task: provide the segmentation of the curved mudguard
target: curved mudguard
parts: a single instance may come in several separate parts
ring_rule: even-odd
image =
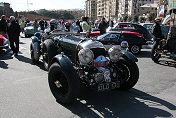
[[[53,62],[58,62],[61,67],[64,71],[65,72],[69,74],[69,72],[75,70],[72,63],[70,59],[66,56],[61,54],[57,54],[59,55],[56,55],[53,59],[51,64],[55,63]],[[75,71],[75,72],[76,72],[77,71]]]
[[[121,51],[124,56],[126,56],[126,57],[134,62],[138,62],[138,58],[137,60],[136,56],[134,56],[131,52],[123,50],[124,51]]]
[[[32,43],[40,41],[39,40],[36,36],[32,36],[31,39],[32,39]]]
[[[31,45],[32,45],[34,57],[34,59],[38,60],[41,54],[40,51],[40,47],[38,38],[36,36],[32,36],[34,37],[31,37],[32,41]]]

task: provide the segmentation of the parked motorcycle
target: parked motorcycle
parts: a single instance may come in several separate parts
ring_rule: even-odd
[[[170,26],[170,29],[168,34],[167,39],[155,39],[155,41],[151,52],[151,56],[152,60],[156,63],[158,63],[160,58],[161,58],[161,55],[166,55],[166,57],[169,57],[167,58],[172,59],[176,61],[176,27],[174,25],[175,19],[174,14],[176,14],[176,9],[171,9],[170,12],[173,17],[171,18],[174,18],[170,20],[173,21],[173,26]]]

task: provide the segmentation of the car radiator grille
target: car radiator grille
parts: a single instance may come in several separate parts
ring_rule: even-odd
[[[94,54],[94,58],[95,60],[98,56],[102,55],[106,56],[106,50],[103,48],[92,48],[91,50]]]

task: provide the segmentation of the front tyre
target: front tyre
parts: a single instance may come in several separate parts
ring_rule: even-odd
[[[55,64],[52,64],[49,70],[48,75],[48,80],[50,89],[53,95],[59,103],[67,104],[71,103],[78,97],[80,89],[80,85],[79,80],[77,75],[76,70],[72,69],[71,71],[67,72],[64,71],[58,63],[53,63]]]
[[[158,46],[159,46],[158,42],[155,41],[155,42],[152,48],[151,53],[151,57],[154,62],[157,63],[159,62],[159,58],[161,57],[161,54],[158,53]]]
[[[34,54],[34,48],[32,43],[31,42],[30,48],[31,58],[33,63],[36,64],[39,62],[39,58],[35,59]]]
[[[131,88],[137,83],[139,76],[139,71],[138,67],[136,63],[128,59],[123,58],[118,61],[116,66],[118,71],[117,74],[118,72],[119,76],[121,82],[120,89],[125,90],[127,90]]]

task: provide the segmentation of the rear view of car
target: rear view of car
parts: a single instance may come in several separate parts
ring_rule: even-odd
[[[24,29],[24,31],[25,37],[29,37],[34,35],[34,28],[32,23],[28,23]]]

